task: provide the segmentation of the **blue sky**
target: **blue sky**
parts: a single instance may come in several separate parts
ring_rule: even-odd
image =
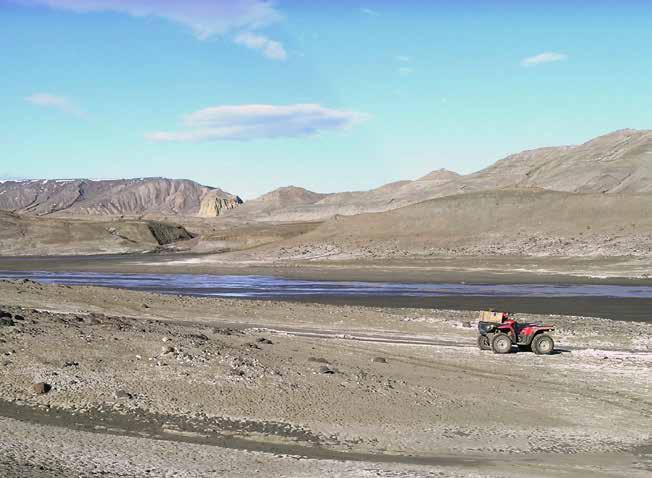
[[[280,186],[292,184],[323,192],[371,188],[394,180],[415,178],[441,167],[468,174],[514,152],[541,146],[578,143],[619,128],[652,129],[652,4],[641,1],[402,1],[333,2],[236,0],[165,0],[0,0],[0,113],[2,150],[0,176],[26,178],[167,176],[189,178],[250,198]]]

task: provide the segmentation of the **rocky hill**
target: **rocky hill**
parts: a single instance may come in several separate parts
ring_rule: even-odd
[[[583,193],[637,193],[652,192],[652,131],[622,130],[595,139],[578,146],[551,147],[522,152],[505,158],[482,170],[468,175],[462,175],[446,170],[438,170],[414,181],[402,181],[388,184],[369,191],[349,192],[326,195],[318,201],[312,202],[276,203],[268,205],[264,214],[258,214],[258,209],[248,209],[251,219],[265,221],[319,221],[338,215],[350,215],[391,210],[436,198],[473,192],[507,188],[539,188],[556,191]]]
[[[622,130],[596,138],[579,146],[545,148],[522,152],[508,157],[481,171],[461,178],[457,183],[461,190],[480,190],[504,187],[538,187],[551,190],[586,193],[631,193],[652,192],[652,131]]]
[[[15,255],[75,255],[111,253],[131,253],[156,251],[162,249],[174,249],[174,243],[191,240],[192,236],[183,226],[155,221],[129,220],[82,220],[46,217],[25,217],[0,210],[0,255],[10,256]]]
[[[303,188],[292,186],[279,188],[255,199],[248,201],[236,210],[230,211],[227,217],[235,219],[245,219],[264,220],[269,217],[275,220],[279,220],[278,213],[285,210],[293,210],[294,208],[312,205],[318,203],[322,200],[327,198],[331,195],[317,193]]]
[[[444,197],[390,211],[345,217],[339,216],[325,222],[313,231],[274,247],[279,259],[342,259],[366,257],[375,258],[440,255],[589,256],[652,256],[652,194],[630,194],[570,193],[528,188],[484,191]]]
[[[84,179],[64,180],[45,180],[5,181],[0,183],[0,209],[16,212],[21,215],[36,216],[80,217],[93,216],[126,216],[131,217],[148,216],[191,216],[214,217],[219,216],[223,211],[237,207],[242,201],[236,196],[225,192],[219,189],[201,185],[193,181],[159,178],[143,178],[119,180],[88,180]]]

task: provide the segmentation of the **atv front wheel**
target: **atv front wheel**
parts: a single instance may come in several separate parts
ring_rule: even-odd
[[[482,350],[491,350],[491,346],[489,340],[489,338],[485,335],[479,335],[477,340],[479,349]]]
[[[532,349],[535,354],[540,355],[547,355],[551,354],[554,350],[554,342],[551,336],[547,334],[542,334],[535,337],[532,343]]]
[[[494,353],[501,354],[505,354],[510,352],[512,347],[512,342],[509,336],[503,333],[499,333],[494,336],[492,343],[492,349]]]

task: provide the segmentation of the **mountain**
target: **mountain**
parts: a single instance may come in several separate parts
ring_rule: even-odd
[[[630,129],[617,131],[597,138],[578,146],[544,148],[523,152],[510,156],[479,172],[463,177],[458,183],[463,190],[476,190],[506,187],[538,187],[552,190],[585,193],[615,193],[624,192],[631,193],[652,192],[652,130],[639,131]]]
[[[128,253],[158,251],[162,248],[174,248],[174,243],[191,240],[193,236],[183,226],[155,221],[129,220],[118,219],[114,220],[102,219],[83,220],[45,217],[23,216],[0,210],[0,255],[62,255],[116,253]]]
[[[275,203],[266,208],[264,215],[251,214],[250,218],[255,220],[287,222],[298,221],[319,221],[338,215],[351,215],[392,210],[436,198],[472,192],[509,188],[539,188],[556,191],[579,193],[637,193],[652,192],[652,130],[620,130],[597,138],[578,146],[549,147],[523,152],[509,156],[478,172],[464,175],[445,170],[434,171],[414,181],[402,181],[388,184],[369,191],[346,192],[327,195],[316,202]]]
[[[136,217],[145,215],[217,217],[224,211],[236,207],[242,203],[240,198],[216,188],[201,185],[193,181],[161,178],[142,178],[140,179],[108,180],[88,180],[84,179],[56,180],[5,181],[0,183],[0,209],[12,211],[22,215],[39,216],[127,216]]]
[[[276,220],[280,220],[277,215],[279,211],[288,210],[292,210],[298,207],[307,206],[318,203],[332,195],[318,193],[302,188],[293,186],[289,186],[276,189],[257,198],[246,202],[236,210],[229,211],[228,217],[233,219],[266,220],[269,216],[274,216]]]

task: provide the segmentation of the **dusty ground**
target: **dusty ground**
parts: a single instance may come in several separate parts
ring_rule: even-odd
[[[526,352],[500,356],[475,349],[474,313],[411,309],[397,309],[177,297],[103,289],[0,282],[0,308],[15,317],[0,327],[0,423],[0,476],[300,476],[649,476],[650,468],[652,325],[573,317],[520,317],[554,322],[560,327],[554,334],[561,353],[543,358]],[[52,386],[47,394],[37,395],[31,386],[40,381]]]

